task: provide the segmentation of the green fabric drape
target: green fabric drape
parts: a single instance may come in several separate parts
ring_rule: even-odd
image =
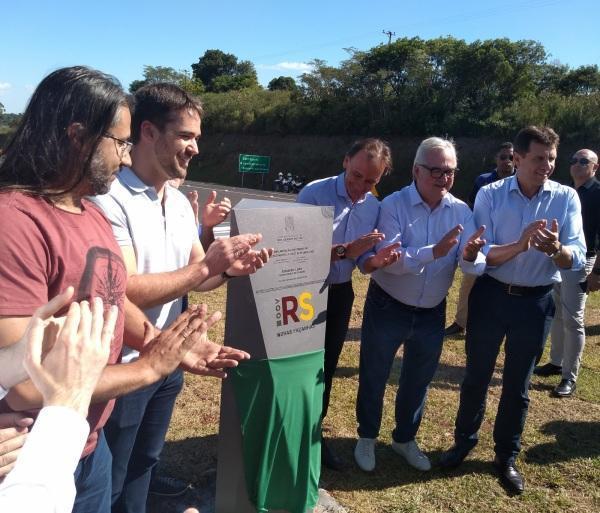
[[[280,358],[242,361],[238,367],[228,371],[234,390],[241,425],[243,454],[248,497],[260,513],[280,509],[293,513],[303,513],[315,507],[318,501],[318,484],[320,473],[321,418],[323,394],[323,372],[324,350]]]

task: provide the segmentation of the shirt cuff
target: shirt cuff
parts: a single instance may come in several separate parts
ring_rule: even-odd
[[[8,394],[8,390],[3,388],[0,384],[0,400],[1,400]]]
[[[48,406],[41,410],[33,427],[19,455],[15,468],[7,477],[7,482],[11,478],[19,479],[19,474],[23,473],[26,481],[31,482],[48,482],[50,476],[72,475],[78,464],[86,441],[89,434],[89,425],[85,418],[70,408],[59,406]]]

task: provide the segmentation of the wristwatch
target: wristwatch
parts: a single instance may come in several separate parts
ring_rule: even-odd
[[[345,259],[346,257],[346,246],[342,244],[338,245],[337,244],[334,248],[335,255],[340,259]]]

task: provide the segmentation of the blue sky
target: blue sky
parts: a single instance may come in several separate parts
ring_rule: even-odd
[[[383,0],[357,1],[347,0],[308,0],[292,2],[264,0],[248,1],[211,1],[197,0],[193,2],[105,0],[98,2],[66,0],[24,0],[20,2],[4,0],[0,8],[0,100],[8,112],[21,112],[36,84],[50,71],[63,66],[85,64],[114,75],[127,87],[132,80],[141,78],[144,65],[159,65],[188,70],[207,49],[219,49],[255,63],[261,84],[266,85],[272,77],[282,75],[297,76],[308,69],[307,63],[315,57],[336,65],[348,55],[344,49],[350,47],[365,50],[388,40],[382,30],[395,31],[395,37],[418,36],[424,39],[449,35],[469,41],[501,37],[539,40],[553,58],[574,67],[584,64],[600,64],[600,0]]]

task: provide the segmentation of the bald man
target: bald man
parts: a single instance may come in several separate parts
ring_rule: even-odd
[[[584,314],[587,294],[600,288],[600,259],[595,258],[600,248],[600,183],[594,176],[598,168],[598,155],[589,149],[581,149],[574,154],[570,161],[570,174],[582,205],[583,226],[587,247],[585,268],[577,272],[565,270],[561,272],[561,282],[555,284],[553,294],[556,307],[556,311],[551,328],[551,343],[550,362],[535,369],[534,373],[541,376],[561,375],[562,379],[553,394],[558,397],[569,397],[575,392],[578,373],[585,342]]]

